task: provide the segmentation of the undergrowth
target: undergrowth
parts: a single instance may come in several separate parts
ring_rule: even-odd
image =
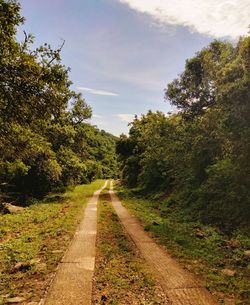
[[[223,304],[250,305],[250,259],[248,250],[250,249],[250,238],[242,232],[236,231],[229,236],[225,234],[215,227],[210,225],[205,225],[199,222],[193,221],[191,217],[183,210],[169,203],[168,199],[148,200],[139,198],[126,188],[119,187],[118,193],[126,207],[141,220],[146,231],[150,231],[158,239],[160,243],[166,247],[173,257],[177,258],[185,268],[195,273],[200,277],[204,284],[217,298]]]
[[[103,194],[100,198],[98,213],[98,224],[97,247],[96,266],[95,271],[93,297],[93,304],[118,305],[126,305],[130,304],[137,305],[145,305],[168,304],[166,299],[160,288],[156,286],[156,284],[149,271],[148,267],[144,261],[140,256],[133,243],[126,235],[110,202],[110,198],[108,194]]]
[[[22,297],[27,301],[40,301],[47,286],[50,282],[50,278],[56,268],[69,244],[77,225],[80,221],[83,215],[84,207],[88,199],[93,193],[96,190],[102,186],[103,181],[99,180],[89,185],[78,186],[64,194],[52,194],[43,200],[26,208],[18,214],[0,215],[0,276],[0,304],[5,304],[9,298],[17,297]]]

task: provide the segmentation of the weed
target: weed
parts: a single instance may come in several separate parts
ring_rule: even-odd
[[[0,249],[0,293],[2,300],[0,304],[4,304],[4,296],[12,297],[19,296],[23,297],[28,300],[39,301],[42,296],[51,275],[55,270],[69,244],[77,225],[80,221],[83,215],[83,209],[88,199],[96,189],[100,188],[103,182],[99,180],[89,185],[78,186],[64,194],[52,195],[53,200],[50,200],[50,196],[42,201],[25,208],[24,211],[18,214],[2,215],[0,217],[1,228],[0,233],[1,242]]]
[[[222,304],[227,304],[228,300],[233,301],[237,304],[246,305],[250,304],[250,292],[249,281],[250,283],[249,257],[244,256],[244,251],[250,248],[250,238],[239,230],[229,237],[215,227],[192,221],[184,211],[178,209],[171,205],[167,204],[163,201],[146,200],[141,198],[136,198],[135,193],[121,187],[118,190],[120,196],[123,200],[123,204],[135,215],[142,221],[146,231],[152,232],[159,242],[166,247],[173,257],[177,258],[184,267],[197,274],[202,279],[204,284],[211,292],[216,293],[219,300]],[[228,269],[234,272],[233,276],[223,273],[223,269]]]
[[[133,243],[125,234],[117,216],[111,206],[110,199],[107,194],[103,194],[100,198],[98,213],[99,217],[97,243],[97,253],[93,297],[93,303],[98,304],[115,305],[128,304],[139,305],[168,304],[161,290],[157,286],[144,261],[140,256]]]

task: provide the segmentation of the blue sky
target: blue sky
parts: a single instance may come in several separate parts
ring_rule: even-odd
[[[88,103],[93,109],[92,123],[105,130],[117,135],[128,132],[128,123],[135,114],[139,115],[150,110],[160,110],[166,113],[171,110],[171,106],[164,101],[164,87],[184,69],[185,60],[190,57],[215,38],[227,37],[234,39],[247,32],[248,17],[250,13],[250,0],[223,0],[219,2],[214,0],[179,0],[178,2],[171,0],[47,0],[40,1],[28,0],[21,0],[22,13],[26,20],[24,27],[26,31],[35,35],[37,46],[45,42],[49,43],[54,47],[58,47],[64,39],[66,42],[62,52],[62,60],[65,65],[71,68],[70,77],[74,84],[71,88],[82,93]],[[18,36],[23,35],[20,29]]]

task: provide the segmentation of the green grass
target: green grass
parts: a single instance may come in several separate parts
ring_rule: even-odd
[[[0,299],[0,304],[5,304],[5,299],[17,296],[24,297],[26,300],[39,301],[50,281],[51,276],[55,270],[70,242],[77,226],[82,218],[85,205],[95,190],[99,189],[103,185],[104,181],[98,180],[89,185],[78,186],[68,191],[64,194],[52,194],[42,201],[25,208],[22,213],[10,215],[0,215]],[[22,268],[17,268],[19,262],[22,264]]]
[[[131,304],[135,305],[166,304],[165,298],[159,287],[157,287],[153,278],[148,269],[148,267],[140,256],[133,243],[126,235],[120,223],[118,217],[111,206],[109,194],[101,194],[98,212],[98,224],[97,247],[97,252],[93,294],[93,304],[119,305],[123,304],[126,305]]]
[[[250,305],[250,259],[244,255],[244,251],[250,248],[250,238],[239,231],[232,236],[228,237],[216,228],[211,226],[206,226],[200,223],[190,221],[190,217],[178,208],[167,206],[165,201],[146,200],[134,196],[131,192],[124,188],[119,187],[118,194],[122,200],[123,204],[135,215],[140,219],[146,231],[152,232],[159,242],[166,247],[173,257],[177,258],[184,267],[196,274],[202,279],[205,286],[213,293],[215,293],[221,304],[233,304]],[[222,273],[222,269],[228,269],[236,271],[235,276],[229,276]],[[202,232],[202,237],[196,233]]]

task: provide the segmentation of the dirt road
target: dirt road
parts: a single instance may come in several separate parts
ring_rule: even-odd
[[[114,209],[118,215],[122,224],[127,232],[135,243],[142,255],[151,267],[152,270],[170,301],[174,305],[217,305],[217,303],[212,296],[199,282],[195,277],[185,270],[161,247],[146,233],[136,218],[129,213],[122,205],[119,199],[115,194],[113,190],[113,186],[111,181],[110,190],[109,191]]]
[[[92,281],[95,264],[95,248],[97,228],[97,204],[100,192],[106,187],[107,182],[105,182],[104,186],[94,194],[86,207],[83,221],[82,221],[75,234],[74,238],[59,267],[56,276],[45,300],[40,304],[51,305],[91,305],[92,285]]]
[[[101,192],[107,185],[106,181],[104,185],[99,191],[94,193],[85,210],[84,218],[77,230],[73,240],[60,265],[54,280],[45,299],[39,304],[50,305],[91,305],[92,289],[92,283],[95,265],[95,255],[97,227],[97,203]],[[119,199],[113,191],[113,185],[111,181],[109,192],[112,204],[125,230],[134,242],[136,246],[147,263],[155,277],[158,281],[170,303],[174,305],[218,305],[211,295],[199,282],[193,275],[186,271],[160,246],[146,233],[141,225],[136,218],[129,213],[122,205]]]

